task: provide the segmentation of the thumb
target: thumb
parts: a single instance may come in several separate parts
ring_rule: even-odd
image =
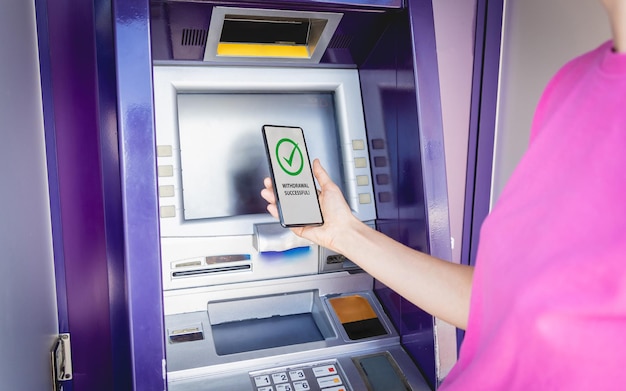
[[[326,185],[333,184],[332,180],[325,169],[324,169],[319,160],[319,159],[316,158],[313,163],[313,171],[314,175],[318,182],[321,188],[324,188]]]

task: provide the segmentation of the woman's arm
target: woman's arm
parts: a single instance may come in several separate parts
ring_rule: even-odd
[[[425,311],[464,330],[467,324],[473,272],[472,267],[450,263],[412,249],[367,226],[354,217],[339,188],[332,181],[317,159],[316,159],[313,164],[313,170],[321,189],[319,197],[325,224],[318,227],[301,227],[291,229],[298,235],[346,256],[374,277]],[[261,195],[268,203],[268,210],[274,217],[278,216],[271,180],[267,177]]]

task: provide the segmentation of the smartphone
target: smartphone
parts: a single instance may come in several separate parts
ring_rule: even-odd
[[[286,126],[264,125],[262,130],[265,147],[268,158],[281,225],[285,227],[294,227],[322,225],[323,220],[317,192],[302,128]]]

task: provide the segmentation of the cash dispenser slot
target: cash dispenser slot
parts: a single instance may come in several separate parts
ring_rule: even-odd
[[[331,39],[343,15],[336,13],[255,9],[228,7],[215,7],[212,13],[205,52],[204,61],[211,61],[237,58],[238,61],[249,59],[288,59],[309,62],[319,62]]]
[[[208,303],[208,312],[212,335],[216,353],[220,356],[295,345],[312,342],[317,342],[336,337],[317,291],[302,292]]]
[[[304,47],[308,42],[309,35],[313,24],[320,23],[322,28],[326,24],[326,20],[314,20],[298,18],[282,18],[276,17],[272,18],[234,15],[226,15],[218,48],[218,55],[221,48],[227,44],[254,44],[277,45],[288,45]]]

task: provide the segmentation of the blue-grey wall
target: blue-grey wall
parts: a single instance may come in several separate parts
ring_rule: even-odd
[[[610,31],[606,15],[600,1],[578,0],[506,0],[505,3],[499,96],[498,100],[493,177],[490,206],[495,203],[507,181],[527,148],[530,135],[530,128],[536,105],[548,81],[560,67],[573,58],[600,45],[610,37]]]
[[[43,121],[34,2],[19,0],[3,0],[0,4],[0,130],[0,235],[0,334],[3,338],[0,354],[0,377],[3,390],[51,390],[49,352],[57,331],[57,322],[50,209],[49,205]]]

